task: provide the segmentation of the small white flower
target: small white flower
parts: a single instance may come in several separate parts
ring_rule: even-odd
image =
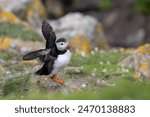
[[[83,66],[81,66],[80,69],[83,69]]]
[[[84,88],[86,87],[86,84],[82,84],[81,87]]]
[[[91,53],[93,55],[96,53],[92,50]]]
[[[6,71],[6,74],[11,74],[11,72],[10,71]]]
[[[101,65],[105,64],[103,62],[99,62],[100,66]]]
[[[94,50],[96,52],[98,52],[98,47],[95,47]]]
[[[86,57],[86,53],[82,51],[81,53],[80,53],[82,57]]]
[[[110,64],[110,61],[107,61],[107,64]]]
[[[103,69],[102,73],[103,72],[106,73],[107,71],[107,69]]]
[[[76,72],[79,73],[80,73],[80,70],[79,69],[75,69]]]
[[[124,71],[127,73],[130,71],[127,69]]]
[[[128,69],[122,68],[122,72],[128,73],[130,71]]]
[[[91,73],[91,76],[94,77],[97,75],[95,73]]]

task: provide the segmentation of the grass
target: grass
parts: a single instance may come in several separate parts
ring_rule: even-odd
[[[124,72],[120,70],[122,70],[122,68],[118,66],[118,62],[122,60],[124,57],[123,53],[120,51],[114,52],[116,51],[100,52],[94,52],[94,51],[90,54],[89,54],[85,57],[83,57],[79,55],[73,55],[72,58],[70,65],[71,66],[77,67],[82,66],[82,72],[83,74],[90,75],[92,73],[94,73],[97,77],[101,77],[105,75],[117,73],[121,73]]]
[[[17,77],[10,79],[7,80],[3,87],[3,94],[4,96],[14,93],[16,95],[24,95],[26,91],[27,87],[28,85],[29,87],[29,77],[25,76],[21,76]]]
[[[149,83],[143,83],[130,81],[127,77],[127,79],[120,79],[116,81],[116,86],[112,87],[108,87],[103,89],[102,91],[94,93],[96,92],[92,90],[86,90],[79,92],[73,92],[65,95],[61,93],[57,94],[45,93],[41,93],[40,91],[36,90],[32,90],[32,92],[29,92],[27,96],[22,96],[22,98],[14,96],[15,95],[5,97],[0,99],[17,99],[34,100],[42,100],[40,99],[47,100],[54,100],[52,99],[59,100],[90,100],[92,99],[97,100],[101,99],[102,100],[109,100],[109,99],[113,100],[130,99],[150,99],[150,97],[149,93],[150,87]]]
[[[84,100],[91,99],[97,100],[100,99],[115,99],[113,100],[120,99],[150,99],[150,94],[148,93],[150,89],[150,85],[148,80],[144,81],[144,80],[141,82],[133,78],[134,71],[127,68],[121,68],[118,64],[125,56],[125,55],[122,51],[119,50],[115,51],[110,51],[106,52],[98,51],[94,51],[90,53],[85,56],[82,56],[78,54],[74,54],[69,65],[69,67],[71,67],[75,68],[75,70],[70,70],[69,68],[66,72],[65,77],[69,76],[68,78],[72,77],[73,78],[78,77],[80,81],[84,77],[91,77],[103,80],[107,83],[114,84],[112,85],[99,86],[95,88],[94,84],[90,85],[92,86],[87,88],[80,90],[82,91],[75,91],[66,93],[62,92],[58,93],[55,93],[49,90],[46,90],[41,88],[35,84],[31,84],[29,79],[31,78],[31,75],[27,75],[23,74],[14,78],[7,80],[4,86],[3,90],[4,96],[0,98],[1,99],[25,99],[30,100],[34,99],[38,100],[45,99],[43,100],[56,99],[66,100],[69,99],[69,100],[76,99],[86,99]],[[77,73],[76,69],[76,67],[79,71]],[[15,69],[18,70],[19,68]],[[92,75],[95,74],[94,76]]]
[[[103,10],[110,10],[113,6],[113,1],[111,0],[101,0],[99,4],[99,8]]]
[[[16,38],[21,39],[25,41],[28,40],[36,41],[40,41],[42,40],[40,36],[35,32],[34,31],[23,26],[19,24],[15,24],[6,22],[0,22],[0,37],[5,37]]]
[[[5,60],[10,60],[11,59],[11,55],[7,53],[0,53],[0,59]]]

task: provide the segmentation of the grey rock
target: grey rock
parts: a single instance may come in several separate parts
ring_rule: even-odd
[[[144,45],[130,52],[129,55],[120,62],[119,65],[124,68],[125,66],[125,68],[128,67],[133,69],[138,73],[140,78],[142,78],[144,75],[144,77],[149,79],[150,77],[150,54],[149,52],[150,46],[149,44],[145,44],[147,45]],[[125,71],[124,69],[123,71]]]
[[[30,49],[32,48],[28,48],[22,47],[21,49],[20,47],[20,52],[22,55],[32,50]]]
[[[4,64],[6,62],[4,60],[0,59],[0,64]]]
[[[62,35],[67,38],[70,38],[75,35],[84,35],[84,34],[88,35],[91,39],[93,38],[93,34],[91,34],[95,31],[94,30],[95,27],[98,22],[96,19],[90,16],[85,16],[79,13],[71,13],[61,18],[57,21],[56,19],[56,21],[52,21],[50,22],[51,24],[54,28],[58,34],[58,37],[61,37]]]
[[[108,40],[108,41],[112,46],[127,47],[136,47],[144,43],[145,39],[145,35],[147,35],[146,31],[145,33],[145,28],[144,24],[146,23],[145,20],[145,18],[143,14],[133,12],[135,0],[124,0],[126,1],[118,0],[114,0],[112,9],[107,11],[101,11],[101,13],[97,12],[97,13],[90,14],[92,15],[99,19],[103,24],[105,28],[105,32],[107,36]],[[148,21],[147,24],[149,24]]]
[[[58,38],[63,37],[69,40],[76,36],[84,36],[88,38],[91,43],[91,44],[93,47],[97,46],[104,41],[107,42],[104,34],[102,25],[98,20],[93,17],[88,15],[84,15],[80,13],[70,13],[57,20],[54,20],[50,21],[50,23],[56,32]],[[97,32],[97,29],[101,29],[99,30]]]
[[[40,1],[32,0],[0,0],[0,9],[4,10],[8,12],[11,12],[21,19],[28,22],[34,27],[36,28],[36,27],[40,26],[42,18],[45,17],[45,8],[43,6],[42,2],[39,0]]]
[[[135,47],[143,43],[143,41],[145,37],[145,33],[144,29],[140,29],[138,30],[134,33],[131,34],[127,36],[126,42],[126,46],[127,45],[131,47],[134,46]]]
[[[6,11],[10,12],[14,12],[19,11],[26,8],[28,4],[30,4],[32,0],[18,0],[20,1],[16,0],[0,0],[0,8]]]

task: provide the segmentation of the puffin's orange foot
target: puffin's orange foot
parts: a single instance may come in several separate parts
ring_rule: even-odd
[[[52,76],[52,80],[57,83],[63,85],[64,83],[64,81],[59,79],[57,76],[54,76],[53,78]]]

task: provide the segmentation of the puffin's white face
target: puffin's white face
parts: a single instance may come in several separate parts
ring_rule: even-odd
[[[63,51],[67,49],[68,43],[68,41],[66,39],[62,38],[58,39],[57,39],[55,43],[56,43],[56,46],[59,51]]]

